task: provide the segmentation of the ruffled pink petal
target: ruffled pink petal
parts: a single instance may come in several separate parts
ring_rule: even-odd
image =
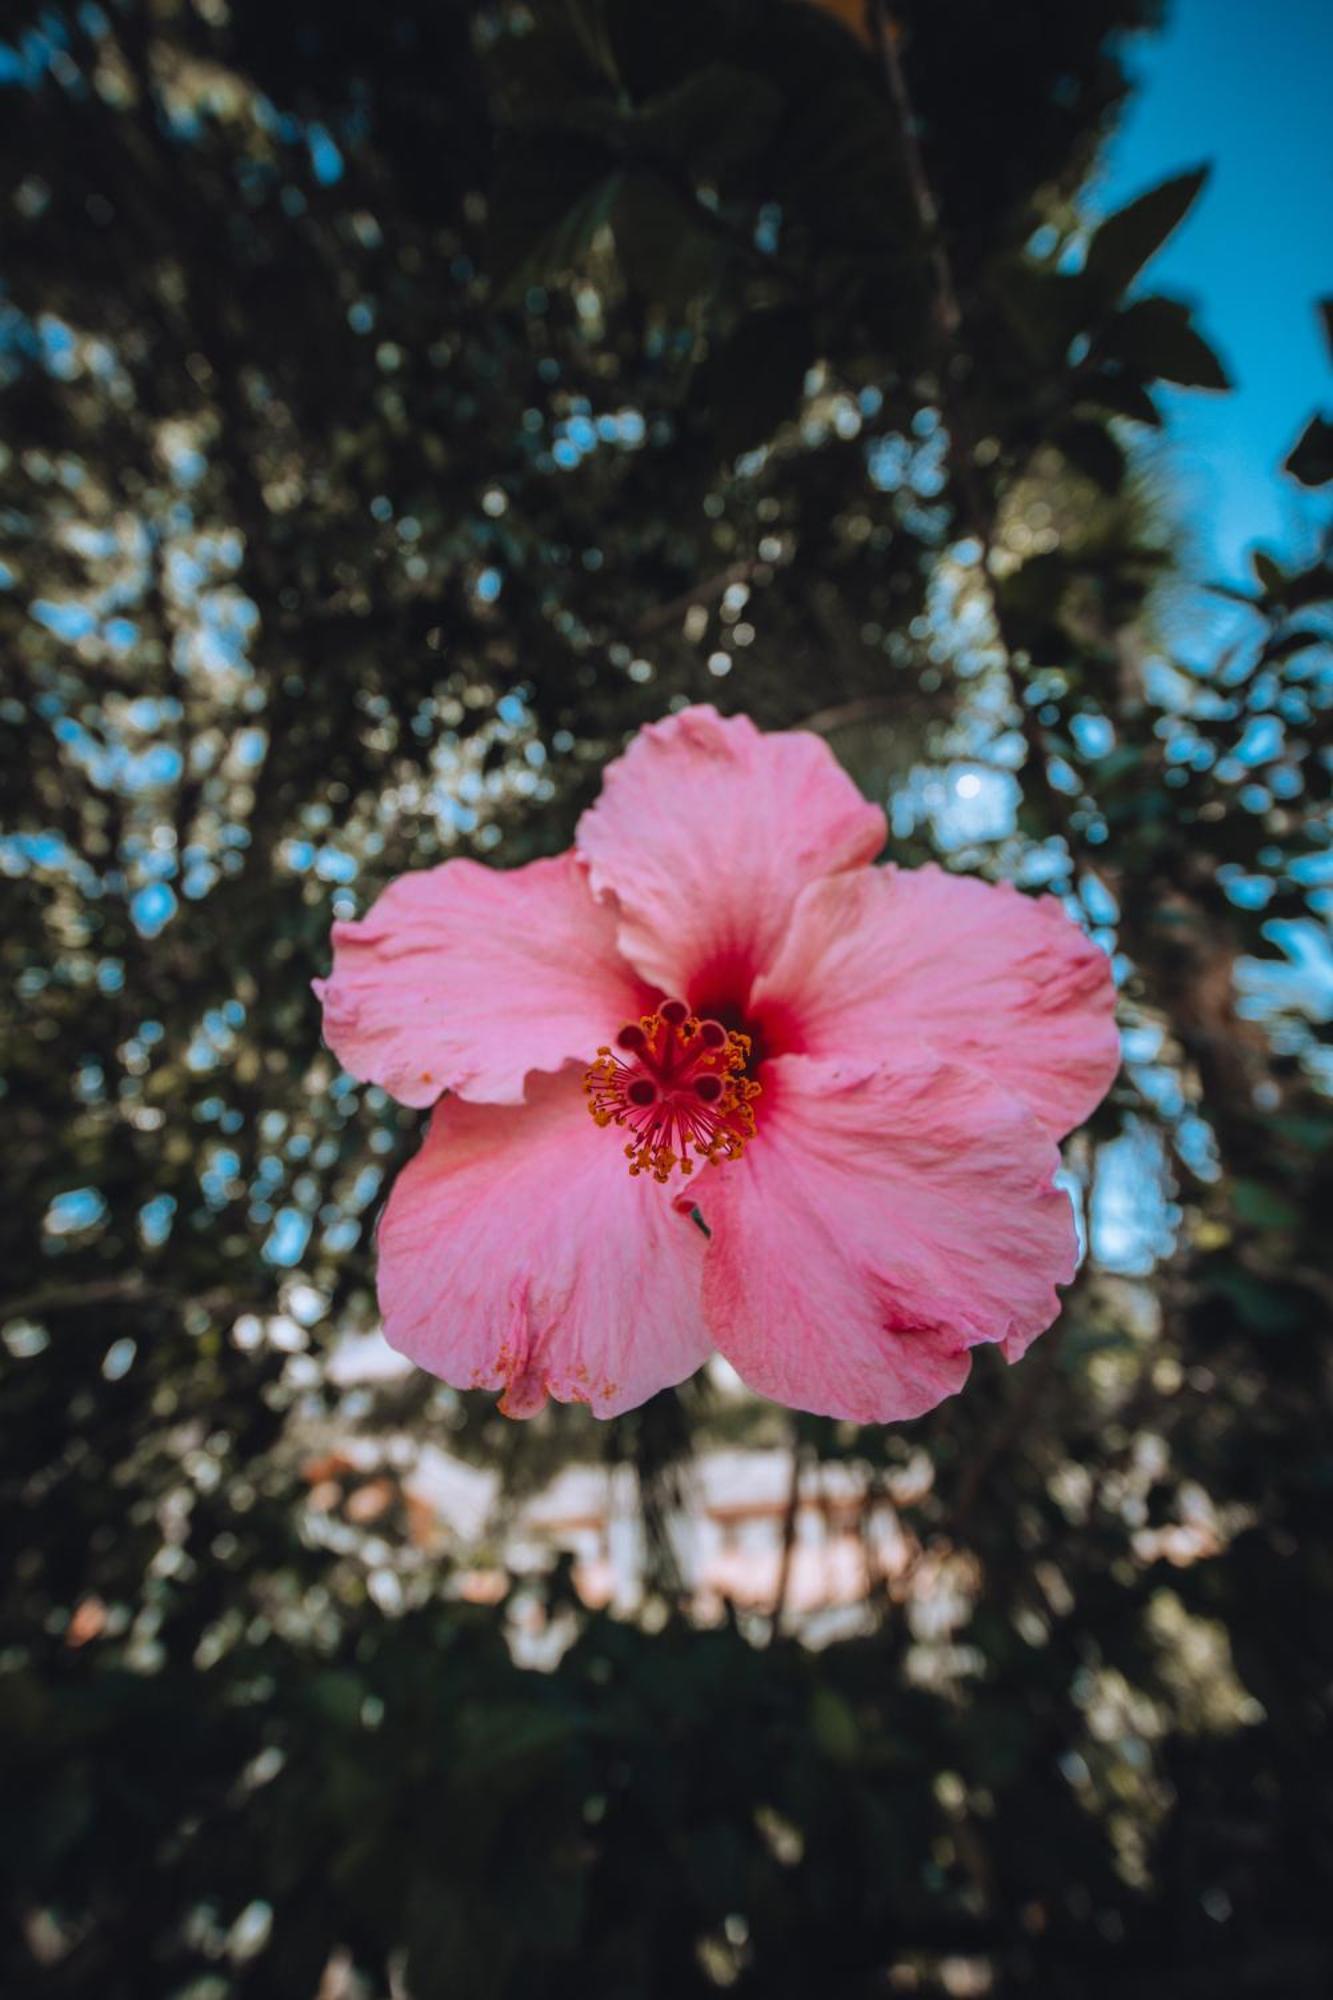
[[[587,1403],[601,1417],[617,1415],[692,1374],[710,1353],[700,1296],[704,1235],[650,1176],[631,1177],[617,1131],[599,1129],[588,1114],[580,1074],[532,1077],[527,1104],[519,1107],[470,1104],[450,1097],[435,1110],[424,1146],[396,1181],[379,1229],[379,1298],[387,1340],[410,1359],[457,1388],[503,1389],[506,1414],[529,1416],[550,1398]]]
[[[906,1039],[921,1038],[951,1057],[982,1070],[1027,1104],[1051,1134],[1059,1138],[1089,1115],[1109,1089],[1120,1063],[1114,985],[1108,957],[1079,930],[1054,897],[1028,898],[1010,886],[950,875],[932,864],[914,872],[882,867],[822,882],[804,891],[773,966],[757,983],[751,1004],[770,1046],[832,1060],[878,1061]]]
[[[761,734],[744,715],[724,719],[710,706],[699,705],[645,728],[607,769],[601,799],[580,819],[576,845],[589,862],[594,890],[613,892],[623,913],[620,947],[647,981],[705,1011],[744,1006],[750,983],[777,947],[799,890],[812,881],[870,860],[884,844],[884,814],[861,796],[820,738],[805,732]]]
[[[505,872],[462,859],[396,879],[363,919],[333,925],[334,965],[329,980],[316,981],[328,1044],[351,1074],[381,1085],[406,1105],[426,1106],[447,1089],[478,1102],[521,1103],[528,1072],[557,1070],[568,1060],[588,1061],[621,1024],[643,1013],[652,996],[616,951],[614,916],[592,896],[583,863],[571,852]]]
[[[898,1045],[876,1069],[784,1055],[765,1065],[758,1132],[742,1160],[707,1170],[694,1192],[712,1235],[705,1267],[704,1305],[715,1344],[755,1390],[798,1408],[867,1423],[916,1417],[961,1388],[969,1370],[968,1348],[998,1342],[1013,1359],[1059,1312],[1055,1285],[1069,1282],[1076,1265],[1076,1233],[1070,1202],[1051,1182],[1059,1158],[1053,1143],[1023,1106],[981,1075],[921,1045]]]

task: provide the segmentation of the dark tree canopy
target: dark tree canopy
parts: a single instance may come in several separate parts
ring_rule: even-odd
[[[1252,588],[1187,588],[1161,492],[1139,467],[1160,384],[1226,388],[1202,318],[1153,290],[1151,257],[1205,187],[1191,164],[1090,235],[1079,198],[1125,93],[1124,38],[1155,23],[1153,0],[671,0],[98,0],[10,0],[1,31],[0,542],[3,1169],[0,1979],[6,1994],[128,2000],[871,1994],[1324,1996],[1333,1977],[1325,1904],[1333,1873],[1328,1216],[1333,1211],[1328,1026],[1291,972],[1329,899],[1329,560],[1256,552]],[[966,1394],[916,1425],[881,1431],[721,1407],[696,1385],[604,1430],[567,1408],[522,1429],[420,1377],[350,1394],[327,1369],[338,1340],[373,1327],[374,1212],[420,1121],[337,1072],[311,994],[333,916],[360,911],[393,874],[459,853],[506,866],[559,848],[627,730],[693,699],[820,731],[892,820],[892,854],[1057,890],[1116,955],[1127,1060],[1117,1091],[1067,1153],[1093,1246],[1059,1324],[1018,1370],[978,1365]],[[652,1616],[631,1622],[582,1609],[558,1565],[542,1587],[576,1635],[553,1672],[513,1663],[504,1609],[460,1601],[449,1553],[423,1555],[399,1506],[369,1535],[313,1533],[302,1443],[322,1430],[438,1441],[525,1492],[575,1457],[630,1460],[643,1490]],[[886,1587],[872,1630],[816,1651],[734,1620],[705,1631],[679,1605],[662,1518],[693,1448],[791,1435],[800,1463],[857,1466],[958,1602],[936,1629]],[[1333,473],[1325,411],[1273,472],[1319,490]],[[1137,1256],[1106,1251],[1109,1206],[1126,1186],[1150,1223]],[[1218,635],[1207,662],[1176,649],[1183,605]]]

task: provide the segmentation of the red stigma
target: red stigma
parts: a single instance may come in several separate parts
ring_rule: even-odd
[[[599,1126],[618,1125],[630,1136],[625,1148],[632,1176],[647,1171],[664,1183],[675,1169],[689,1175],[697,1157],[712,1165],[739,1158],[756,1130],[752,1104],[762,1087],[744,1074],[751,1051],[750,1039],[713,1020],[699,1020],[681,1000],[666,1000],[654,1014],[620,1028],[613,1047],[602,1047],[584,1077],[590,1113]]]

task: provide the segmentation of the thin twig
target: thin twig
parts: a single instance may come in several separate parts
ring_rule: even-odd
[[[925,168],[916,122],[899,53],[900,29],[885,0],[871,0],[872,33],[895,112],[902,157],[919,222],[928,245],[935,278],[934,307],[944,341],[952,342],[961,324],[961,314],[948,253],[941,233],[939,212]]]
[[[779,1572],[771,1615],[771,1636],[775,1638],[780,1634],[789,1589],[800,1499],[800,1489],[804,1460],[804,1446],[793,1444],[791,1476],[783,1523],[783,1536]]]
[[[705,604],[721,596],[735,583],[749,581],[758,565],[756,559],[748,558],[735,562],[726,569],[693,585],[690,589],[677,597],[650,609],[638,620],[634,628],[636,636],[647,636],[670,625],[695,606]]]

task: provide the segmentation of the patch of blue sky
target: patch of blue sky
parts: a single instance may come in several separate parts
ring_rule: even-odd
[[[17,833],[0,836],[0,870],[13,878],[38,869],[68,867],[74,857],[62,836],[50,831],[33,833]]]
[[[1281,722],[1273,716],[1253,717],[1246,727],[1241,739],[1229,754],[1242,764],[1251,767],[1273,761],[1283,753],[1284,731]]]
[[[138,1219],[139,1234],[145,1247],[151,1249],[160,1248],[170,1236],[177,1207],[176,1198],[168,1194],[161,1194],[153,1197],[140,1208]]]
[[[1258,541],[1291,553],[1306,549],[1327,504],[1278,475],[1278,467],[1314,406],[1329,399],[1329,360],[1313,305],[1329,289],[1327,211],[1333,167],[1326,99],[1333,54],[1333,16],[1324,0],[1286,0],[1284,7],[1217,7],[1217,0],[1175,0],[1165,30],[1131,44],[1139,85],[1107,152],[1095,203],[1098,215],[1114,210],[1145,188],[1204,159],[1213,162],[1213,176],[1187,220],[1145,272],[1140,287],[1189,297],[1200,305],[1202,330],[1215,341],[1236,382],[1231,396],[1165,389],[1166,436],[1148,462],[1171,490],[1174,512],[1189,536],[1199,572],[1248,582],[1248,550]]]
[[[304,1254],[311,1234],[311,1219],[295,1208],[286,1207],[278,1211],[262,1252],[266,1261],[283,1268],[290,1268],[296,1265]]]
[[[174,849],[153,849],[142,856],[138,863],[138,873],[148,882],[173,880],[177,874],[179,865]]]
[[[1179,1075],[1173,1067],[1159,1064],[1147,1064],[1136,1069],[1134,1080],[1137,1088],[1144,1099],[1166,1119],[1177,1119],[1184,1111],[1184,1095]]]
[[[173,477],[178,485],[188,490],[197,485],[207,470],[207,457],[196,446],[180,441],[174,441],[167,446],[165,453]]]
[[[30,615],[58,637],[73,643],[89,636],[97,629],[97,618],[87,605],[73,602],[38,599],[29,605]]]
[[[500,597],[503,587],[503,575],[496,567],[486,567],[478,576],[475,588],[477,596],[485,603],[493,603]]]
[[[215,1151],[199,1175],[200,1187],[210,1207],[214,1209],[222,1208],[240,1193],[238,1156],[230,1149],[222,1148]]]
[[[1079,886],[1081,902],[1092,924],[1105,928],[1112,926],[1119,920],[1119,907],[1115,898],[1098,875],[1089,870],[1081,876]]]
[[[205,580],[207,573],[205,566],[196,555],[176,545],[167,550],[165,563],[166,575],[169,588],[175,596],[187,600],[194,597]]]
[[[41,359],[46,371],[63,381],[70,381],[78,375],[80,367],[77,351],[77,338],[73,330],[54,315],[42,314],[36,323]]]
[[[232,1027],[240,1025],[227,1010],[233,1005],[229,1001],[222,1006],[206,1010],[202,1022],[202,1029],[218,1047],[229,1048],[233,1045]]]
[[[320,186],[332,186],[343,177],[344,165],[342,153],[328,129],[320,123],[311,123],[305,131],[312,171]]]
[[[300,132],[299,122],[292,114],[280,112],[271,99],[262,93],[257,93],[253,101],[253,107],[256,120],[264,130],[288,143],[295,142]]]
[[[174,891],[164,882],[150,882],[135,892],[130,901],[129,908],[132,921],[141,935],[150,940],[158,936],[176,914],[178,906]]]
[[[112,1343],[104,1356],[101,1372],[108,1382],[120,1381],[131,1369],[137,1356],[137,1343],[132,1337],[121,1337]]]
[[[1088,1231],[1084,1191],[1080,1178],[1067,1168],[1060,1167],[1053,1177],[1054,1184],[1065,1192],[1070,1200],[1075,1222],[1077,1242],[1077,1260],[1080,1267],[1086,1257],[1088,1249]]]
[[[319,850],[315,860],[315,874],[322,881],[344,884],[354,881],[359,871],[359,865],[356,858],[335,846],[327,845]]]
[[[195,670],[220,677],[249,671],[244,637],[241,633],[231,631],[214,619],[178,633],[173,646],[173,667],[185,677]]]
[[[1293,879],[1303,886],[1312,887],[1333,882],[1333,847],[1322,851],[1301,856],[1288,864],[1288,872]]]
[[[922,823],[929,825],[936,847],[945,854],[966,847],[999,842],[1013,834],[1022,790],[1013,773],[973,762],[959,762],[940,769],[928,766],[916,766],[905,782],[896,786],[889,802],[893,834],[900,839],[909,838]]]
[[[133,762],[130,774],[131,789],[164,787],[172,785],[180,778],[183,767],[183,759],[178,749],[166,743],[160,743],[152,746]]]
[[[62,530],[62,541],[79,555],[91,560],[107,560],[114,556],[121,544],[119,536],[114,530],[106,528],[99,529],[86,522],[73,522]]]
[[[79,1063],[74,1076],[74,1091],[81,1101],[91,1104],[103,1101],[106,1094],[106,1081],[105,1072],[101,1064],[90,1058],[86,1058]]]
[[[105,1219],[108,1212],[106,1200],[99,1190],[89,1185],[61,1192],[51,1202],[43,1219],[43,1230],[48,1235],[58,1237],[74,1234],[96,1226]]]
[[[1283,960],[1241,959],[1237,966],[1238,1012],[1247,1018],[1269,1020],[1276,1014],[1293,1012],[1318,1025],[1333,1020],[1333,945],[1327,928],[1311,919],[1273,919],[1263,926],[1263,937],[1285,955]]]
[[[1070,719],[1070,733],[1081,754],[1090,759],[1100,759],[1108,754],[1115,744],[1115,730],[1109,719],[1104,716],[1081,712]]]
[[[0,86],[32,89],[38,86],[62,51],[65,43],[64,27],[54,15],[43,16],[42,28],[29,30],[16,43],[0,42]]]
[[[897,437],[885,437],[869,440],[865,449],[867,474],[872,484],[880,491],[893,492],[904,484],[911,455],[911,448],[907,440]]]
[[[1275,893],[1276,885],[1271,877],[1246,874],[1235,864],[1225,864],[1218,870],[1218,879],[1228,900],[1236,907],[1249,911],[1257,911],[1267,906]]]
[[[1146,1276],[1172,1251],[1181,1216],[1172,1194],[1162,1136],[1133,1119],[1123,1134],[1100,1149],[1090,1205],[1089,1233],[1094,1257],[1103,1268],[1128,1276]]]

